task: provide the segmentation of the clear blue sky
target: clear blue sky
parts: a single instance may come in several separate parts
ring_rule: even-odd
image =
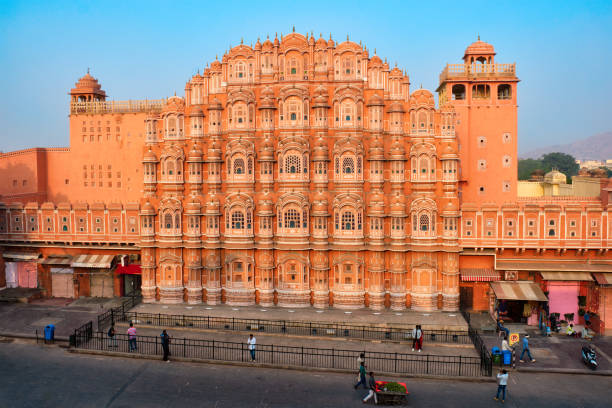
[[[243,38],[247,44],[275,33],[288,33],[293,25],[303,34],[309,31],[342,41],[349,33],[352,40],[361,41],[409,73],[413,90],[421,86],[435,91],[438,75],[445,64],[459,62],[465,48],[478,35],[495,46],[498,62],[516,62],[519,78],[519,151],[523,152],[540,146],[571,141],[612,129],[610,118],[612,114],[612,1],[520,1],[446,2],[432,1],[409,2],[307,1],[262,2],[200,1],[0,1],[0,150],[6,151],[37,146],[68,146],[68,91],[88,67],[112,99],[121,100],[183,95],[185,82],[190,76]]]

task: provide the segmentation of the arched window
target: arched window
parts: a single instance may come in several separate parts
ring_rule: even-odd
[[[419,219],[419,229],[420,231],[425,232],[429,231],[430,228],[429,223],[429,216],[425,214],[422,214]]]
[[[299,64],[297,58],[291,58],[289,62],[289,70],[291,75],[294,75],[298,74],[299,68]]]
[[[465,85],[461,84],[454,84],[452,88],[452,99],[455,100],[464,100],[465,98]]]
[[[238,175],[245,174],[245,164],[243,159],[241,158],[235,158],[233,164],[233,170],[234,174]]]
[[[180,230],[180,224],[181,226],[180,219],[180,214],[178,213],[175,214],[175,219],[174,228],[178,230],[179,228]]]
[[[167,175],[170,176],[174,175],[175,169],[175,162],[172,160],[171,159],[167,159],[166,161]]]
[[[166,213],[164,216],[164,225],[165,229],[172,229],[172,216],[170,213]]]
[[[475,99],[489,99],[490,97],[490,86],[486,84],[476,84],[478,85],[473,85],[472,90],[472,97]]]
[[[351,174],[355,173],[355,165],[353,157],[344,157],[342,163],[342,170],[343,174]]]
[[[511,89],[511,85],[507,84],[501,84],[499,85],[498,86],[498,99],[503,100],[511,99],[512,95]]]
[[[237,78],[246,78],[246,65],[242,62],[237,62],[235,66],[236,79]]]
[[[299,156],[295,155],[288,155],[285,159],[285,172],[289,174],[296,174],[301,173],[301,161]]]
[[[341,226],[342,230],[349,231],[355,230],[355,218],[354,214],[350,211],[346,211],[342,213],[342,217],[341,218],[342,222]]]
[[[295,209],[291,208],[291,209],[286,210],[284,214],[284,224],[285,228],[299,228],[300,224],[300,216],[299,212]]]
[[[232,229],[243,229],[244,227],[244,213],[238,210],[236,210],[231,213],[231,221]]]

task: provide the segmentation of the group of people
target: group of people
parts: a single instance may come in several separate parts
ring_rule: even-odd
[[[369,372],[369,379],[366,385],[366,380],[365,353],[361,353],[357,359],[359,366],[358,379],[357,377],[358,382],[353,386],[356,390],[361,384],[365,388],[369,390],[368,394],[361,400],[365,403],[373,397],[376,405],[378,403],[376,393],[376,382],[373,371]]]
[[[163,353],[163,361],[169,362],[171,338],[165,329],[164,329],[160,335],[160,341]],[[130,322],[127,332],[129,348],[128,349],[130,353],[138,350],[137,339],[137,333],[135,328],[133,322]],[[252,361],[255,362],[256,350],[256,339],[252,333],[247,340],[247,347]],[[118,344],[116,336],[116,332],[114,324],[112,324],[107,333],[109,340],[109,347],[113,347],[117,348]]]

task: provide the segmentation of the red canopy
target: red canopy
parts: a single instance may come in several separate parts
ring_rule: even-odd
[[[141,266],[137,264],[129,264],[131,265],[124,266],[118,265],[116,271],[117,274],[141,274]]]

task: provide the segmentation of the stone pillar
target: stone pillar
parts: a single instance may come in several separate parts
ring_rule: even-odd
[[[256,289],[259,295],[259,305],[266,307],[270,307],[274,305],[274,278],[273,274],[274,268],[274,263],[273,250],[262,250],[264,249],[258,251],[258,258],[256,262]]]
[[[445,311],[455,311],[459,310],[459,270],[458,266],[459,262],[459,253],[447,253],[444,257],[444,265],[442,271],[443,278],[442,297],[443,295],[442,304],[442,309]]]
[[[204,270],[206,274],[206,297],[208,305],[216,305],[221,303],[221,287],[220,278],[221,270],[219,249],[212,249],[210,250],[206,250],[205,254],[205,265]]]
[[[156,300],[156,288],[157,290],[156,280],[155,248],[145,247],[141,251],[141,257],[142,261],[141,266],[142,279],[141,284],[142,299],[143,303],[154,303]]]
[[[390,273],[391,277],[390,282],[391,289],[390,298],[390,306],[392,310],[406,310],[406,286],[405,281],[406,267],[404,257],[405,256],[403,252],[391,252],[390,257]]]
[[[321,309],[329,307],[329,283],[328,279],[329,271],[327,251],[313,251],[312,256],[313,292],[313,307]]]
[[[369,297],[369,307],[373,310],[380,310],[384,309],[385,294],[384,283],[384,274],[385,270],[384,259],[384,252],[380,251],[378,252],[371,252],[368,260],[367,268],[368,278],[367,280],[368,284],[367,289]]]

